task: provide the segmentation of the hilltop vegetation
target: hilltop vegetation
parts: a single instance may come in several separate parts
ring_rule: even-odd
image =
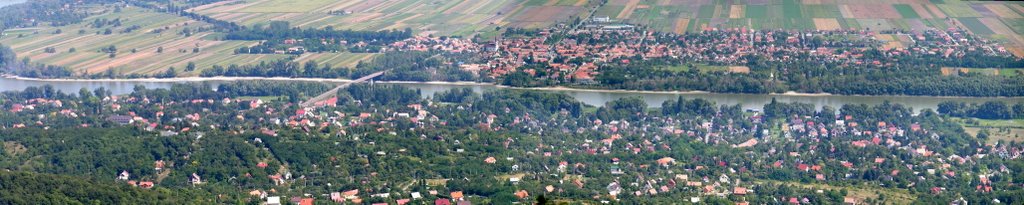
[[[0,200],[12,204],[198,204],[209,203],[209,195],[193,195],[191,191],[187,191],[183,189],[170,189],[162,188],[158,190],[142,190],[121,184],[109,184],[79,177],[74,177],[63,175],[48,174],[29,172],[22,172],[0,171]]]

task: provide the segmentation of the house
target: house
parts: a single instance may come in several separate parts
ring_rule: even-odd
[[[656,161],[659,165],[666,166],[670,165],[675,163],[675,159],[670,157],[665,157],[660,159],[659,159]]]
[[[441,198],[434,200],[434,205],[451,205],[451,202],[447,199]]]
[[[341,196],[346,199],[351,199],[356,198],[356,196],[359,192],[359,190],[358,189],[354,189],[352,190],[346,191],[341,193]]]
[[[610,168],[610,173],[612,174],[616,174],[616,175],[620,174],[624,174],[624,173],[620,168],[620,167],[616,165],[612,165]]]
[[[139,187],[148,189],[154,187],[154,182],[148,181],[141,181],[143,182],[139,182]]]
[[[734,187],[733,192],[734,195],[746,195],[747,193],[747,189],[744,187]]]
[[[404,205],[409,203],[412,200],[408,199],[398,199],[397,201],[396,199],[396,204],[400,205]]]
[[[133,123],[134,121],[133,117],[129,116],[119,115],[114,115],[107,117],[106,120],[116,123],[120,124],[121,125],[125,125]]]
[[[120,180],[128,180],[130,176],[130,174],[125,170],[123,171],[118,175],[117,179]]]
[[[517,198],[521,199],[529,197],[529,193],[525,190],[520,190],[516,192],[514,194]]]
[[[312,198],[302,198],[298,204],[301,205],[313,205],[314,203],[314,199]]]
[[[344,202],[345,200],[345,198],[341,196],[341,193],[339,192],[333,192],[331,193],[330,194],[330,199],[335,202],[340,203]]]
[[[281,205],[281,200],[279,196],[275,196],[271,197],[267,197],[266,200],[267,198],[265,205]]]
[[[464,196],[462,191],[456,191],[454,192],[450,192],[450,196],[451,196],[453,200],[461,200],[465,197]]]
[[[844,200],[843,204],[846,205],[854,205],[858,204],[858,200],[856,198],[850,197],[844,197]]]
[[[191,178],[190,176],[190,181],[193,185],[197,185],[202,183],[202,181],[200,177],[196,173],[192,173]]]

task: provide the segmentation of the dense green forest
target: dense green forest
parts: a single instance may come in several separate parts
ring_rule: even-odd
[[[108,184],[83,177],[27,172],[0,171],[0,201],[6,204],[207,204],[212,203],[209,195],[199,195],[195,192],[182,189],[171,189],[161,188],[154,190],[143,190],[120,184]]]
[[[937,110],[940,114],[941,113],[956,117],[969,117],[985,119],[1024,119],[1024,102],[1020,102],[1010,105],[1005,102],[995,101],[991,101],[980,104],[972,103],[970,104],[947,101],[939,104]]]
[[[303,29],[290,26],[289,22],[279,21],[272,21],[267,26],[255,25],[250,28],[226,33],[225,40],[248,40],[261,41],[261,45],[238,48],[235,53],[256,54],[274,53],[278,51],[287,50],[291,47],[301,46],[302,50],[291,50],[287,52],[295,54],[300,54],[304,52],[339,52],[343,51],[354,52],[379,52],[383,45],[413,37],[412,29],[407,28],[401,31],[397,30],[369,31],[337,30],[330,26],[320,29],[311,28]],[[366,45],[358,45],[361,43]]]

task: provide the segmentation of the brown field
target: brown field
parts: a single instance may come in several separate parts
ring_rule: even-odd
[[[635,9],[640,2],[640,0],[630,0],[626,3],[626,7],[620,12],[616,18],[621,19],[628,19],[632,14]]]
[[[909,4],[914,11],[922,18],[928,19],[929,18],[933,18],[933,17],[929,11],[924,7],[920,4]]]
[[[216,13],[234,11],[243,9],[250,6],[255,5],[262,2],[267,0],[261,0],[259,1],[246,3],[229,5],[222,5],[210,7],[202,9],[198,8],[198,7],[192,10],[196,11],[199,11],[212,13]]]
[[[577,7],[561,6],[547,6],[543,7],[528,7],[524,10],[522,14],[517,16],[516,21],[524,22],[529,23],[534,23],[538,22],[549,23],[554,22],[560,20],[568,19],[572,15],[579,12],[577,11],[581,9]]]
[[[962,73],[966,73],[971,71],[967,68],[946,67],[945,67],[940,68],[940,72],[943,76],[958,75]]]
[[[920,20],[922,19],[905,19],[906,23],[911,27],[909,28],[920,31],[922,30],[926,30],[931,28],[924,24],[924,22]]]
[[[937,7],[936,5],[932,4],[926,4],[927,9],[931,11],[931,14],[935,15],[932,17],[937,18],[945,18],[947,17],[944,12]]]
[[[450,14],[467,10],[467,8],[468,8],[475,4],[484,1],[463,1],[447,10],[441,13],[448,14]],[[554,4],[550,2],[552,1],[547,2],[553,5]]]
[[[855,18],[855,16],[854,14],[847,5],[838,5],[841,15],[845,18]]]
[[[904,48],[903,44],[891,35],[885,34],[876,34],[875,37],[879,40],[886,42],[882,47],[885,51],[886,50],[894,48]]]
[[[729,18],[743,18],[745,13],[745,10],[743,5],[731,5],[729,13]]]
[[[689,19],[684,18],[680,18],[676,20],[675,26],[673,31],[678,34],[686,33],[685,32],[689,24]]]
[[[853,16],[852,18],[873,18],[898,19],[903,17],[894,8],[887,4],[875,4],[873,5],[865,4],[863,5],[845,5],[849,10]]]
[[[295,26],[301,27],[305,27],[315,23],[319,23],[320,22],[328,19],[332,17],[330,16],[324,16],[314,20],[301,23]]]
[[[841,25],[839,23],[836,19],[832,18],[814,18],[813,21],[815,25],[816,28],[820,30],[838,30],[842,29]]]
[[[585,4],[589,1],[587,0],[577,0],[577,2],[573,5],[576,6],[582,6],[587,5]]]
[[[1010,8],[1005,5],[1001,4],[987,4],[984,6],[993,12],[998,16],[1002,18],[1024,18],[1020,14],[1016,12],[1011,10]]]
[[[1011,9],[1015,9],[1019,12],[1024,13],[1024,5],[1018,4],[1009,4],[1009,7],[1013,8]]]
[[[750,73],[750,68],[746,66],[731,66],[729,67],[728,68],[728,72],[733,73]]]

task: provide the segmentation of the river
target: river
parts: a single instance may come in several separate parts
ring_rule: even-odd
[[[0,7],[2,7],[15,4],[26,2],[26,0],[0,0]]]
[[[938,103],[945,101],[953,101],[978,103],[995,100],[1011,103],[1024,102],[1024,98],[954,97],[902,96],[855,96],[833,95],[800,95],[778,94],[734,94],[712,93],[666,93],[644,92],[588,90],[545,89],[541,92],[564,93],[586,104],[599,106],[616,99],[627,97],[639,97],[646,101],[651,107],[658,107],[666,100],[674,100],[681,96],[686,99],[701,98],[716,102],[719,106],[725,104],[730,105],[739,104],[745,109],[760,109],[774,98],[781,102],[801,102],[815,105],[819,109],[823,106],[840,107],[844,104],[879,104],[887,101],[907,105],[917,110],[925,108],[936,109]],[[100,87],[104,87],[115,94],[126,94],[131,92],[136,85],[142,85],[148,88],[169,88],[174,82],[105,81],[42,81],[0,78],[0,91],[11,91],[22,90],[28,87],[49,85],[66,93],[76,93],[82,88],[93,90]],[[470,88],[478,92],[482,92],[500,89],[519,89],[501,87],[493,85],[465,85],[426,83],[394,83],[421,90],[424,97],[429,97],[436,93],[455,88]],[[209,81],[209,83],[216,85],[226,81]]]

